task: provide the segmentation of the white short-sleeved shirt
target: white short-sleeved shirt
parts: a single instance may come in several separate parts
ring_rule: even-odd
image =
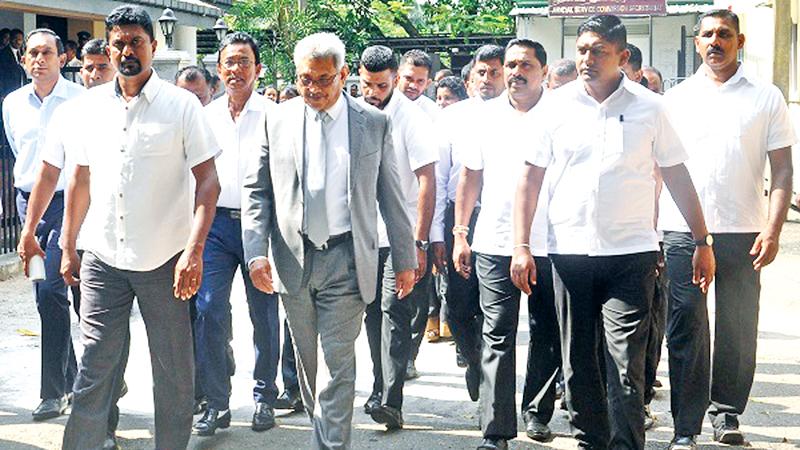
[[[435,101],[423,94],[412,102],[419,107],[428,115],[430,120],[436,120],[438,116],[441,111]]]
[[[76,149],[76,164],[90,168],[90,189],[91,203],[81,231],[84,248],[93,253],[105,263],[122,270],[149,271],[158,268],[183,249],[190,235],[193,213],[193,194],[190,190],[191,168],[219,155],[219,150],[199,102],[193,94],[160,79],[154,71],[139,95],[127,103],[118,92],[117,79],[88,91],[82,100],[88,111],[97,111],[90,121],[83,122],[77,132],[83,135],[92,135],[94,139],[84,139]]]
[[[68,200],[68,192],[66,183],[72,175],[76,166],[75,157],[76,148],[84,137],[76,132],[87,111],[83,105],[84,96],[82,95],[65,102],[59,106],[53,114],[49,123],[41,153],[41,160],[61,170],[61,177],[65,180],[64,193],[65,205]],[[80,234],[77,241],[77,249],[83,249]],[[58,243],[63,246],[63,241]]]
[[[596,256],[628,254],[658,250],[658,238],[653,225],[655,210],[655,181],[653,175],[654,163],[662,167],[674,166],[687,160],[686,153],[668,118],[660,96],[621,75],[622,81],[617,89],[601,104],[588,95],[582,80],[576,80],[552,92],[539,114],[544,126],[535,129],[528,163],[547,168],[549,181],[548,248],[550,254],[570,254]]]
[[[415,172],[420,168],[438,161],[438,153],[430,120],[420,108],[399,91],[395,91],[382,112],[389,117],[392,129],[392,142],[397,161],[401,190],[405,198],[406,211],[412,224],[416,225],[419,190],[419,185]],[[380,247],[389,247],[389,240],[385,224],[379,211],[378,234]],[[363,96],[359,101],[363,101]]]
[[[703,67],[687,80],[666,92],[664,98],[675,127],[687,150],[689,158],[686,164],[698,195],[709,231],[716,233],[743,233],[760,232],[767,225],[768,201],[764,194],[764,171],[768,152],[791,146],[797,142],[786,103],[777,87],[746,75],[744,67],[740,65],[735,75],[720,86],[716,86],[706,75]],[[671,231],[690,231],[666,187],[660,196],[659,229]]]
[[[483,201],[481,210],[475,227],[473,241],[471,246],[474,251],[485,254],[501,256],[513,256],[513,206],[518,183],[525,166],[525,157],[529,150],[525,144],[529,135],[533,129],[539,126],[539,107],[548,95],[544,89],[539,103],[526,113],[520,113],[510,104],[507,92],[494,99],[485,102],[479,110],[480,117],[484,120],[485,129],[492,132],[482,134],[471,148],[462,153],[462,164],[470,170],[482,170],[483,180],[481,195]],[[540,196],[530,234],[531,251],[536,256],[547,256],[547,196]]]
[[[52,116],[58,107],[66,101],[85,93],[85,88],[60,76],[51,93],[41,101],[35,93],[33,83],[28,84],[9,94],[3,102],[3,122],[8,142],[16,160],[13,171],[15,187],[26,192],[31,192],[36,178],[37,171],[42,160],[41,151]],[[62,191],[65,186],[63,174],[56,186],[56,191]]]
[[[209,125],[222,151],[215,161],[221,191],[217,202],[217,206],[226,208],[241,209],[241,192],[248,163],[253,153],[259,151],[265,139],[265,120],[266,114],[271,113],[276,105],[265,97],[253,91],[235,122],[232,118],[228,108],[228,95],[226,94],[208,104],[204,109]]]
[[[435,125],[437,133],[437,144],[439,152],[439,159],[436,169],[436,206],[430,236],[431,242],[444,242],[444,226],[445,212],[448,202],[455,202],[456,192],[462,166],[459,152],[475,140],[482,128],[480,110],[483,100],[476,96],[451,105],[441,111]]]

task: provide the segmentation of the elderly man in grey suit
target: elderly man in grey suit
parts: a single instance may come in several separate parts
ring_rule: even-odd
[[[399,297],[405,297],[413,288],[417,261],[411,222],[405,211],[388,118],[377,110],[357,103],[341,92],[348,74],[343,43],[332,33],[317,33],[304,38],[296,45],[294,53],[300,97],[282,104],[266,123],[266,140],[244,183],[242,221],[245,254],[254,285],[267,293],[275,289],[267,256],[270,243],[297,355],[303,401],[314,427],[312,448],[321,449],[349,449],[356,376],[354,343],[359,333],[366,304],[375,298],[378,263],[377,210],[378,206],[387,225]],[[332,379],[317,395],[316,386],[318,340]]]

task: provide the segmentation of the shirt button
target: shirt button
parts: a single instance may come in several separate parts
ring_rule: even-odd
[[[120,242],[124,242],[124,239],[122,238],[119,239]]]
[[[122,198],[123,197],[123,193],[119,193],[119,197]]]
[[[122,220],[125,218],[122,216],[120,216],[119,219]]]

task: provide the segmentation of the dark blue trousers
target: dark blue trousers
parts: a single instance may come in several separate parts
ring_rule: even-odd
[[[247,263],[244,259],[241,235],[241,224],[237,212],[224,208],[217,208],[217,213],[208,236],[204,252],[203,280],[196,300],[197,316],[195,324],[196,359],[199,369],[201,387],[208,399],[208,407],[220,410],[228,410],[231,387],[230,375],[231,371],[227,350],[231,328],[231,310],[230,297],[233,279],[238,267],[242,270],[250,316],[254,330],[253,338],[256,361],[253,376],[256,382],[253,391],[254,401],[273,405],[278,393],[276,384],[277,370],[280,351],[280,323],[278,317],[278,296],[265,294],[254,287],[247,271]]]
[[[281,370],[284,390],[293,393],[299,393],[300,389],[297,370],[297,366],[288,319],[285,319],[281,359]]]
[[[58,398],[71,392],[77,369],[77,365],[70,332],[70,304],[67,294],[67,288],[60,274],[60,269],[62,252],[58,243],[61,231],[64,208],[63,192],[57,192],[36,228],[36,236],[41,247],[45,252],[45,264],[46,280],[34,283],[34,292],[41,323],[41,374],[40,395],[42,399]],[[30,193],[18,190],[16,201],[20,220],[24,223]],[[72,289],[76,314],[79,308],[80,292],[77,287]]]

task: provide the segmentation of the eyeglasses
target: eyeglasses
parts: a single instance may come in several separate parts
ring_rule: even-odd
[[[236,66],[243,68],[248,68],[252,65],[252,61],[246,57],[241,59],[227,59],[223,62],[223,66],[227,69],[232,69]]]
[[[305,87],[310,87],[311,85],[315,85],[319,87],[328,87],[336,80],[337,76],[333,75],[334,76],[323,76],[316,80],[313,79],[307,76],[298,76],[298,82]]]

